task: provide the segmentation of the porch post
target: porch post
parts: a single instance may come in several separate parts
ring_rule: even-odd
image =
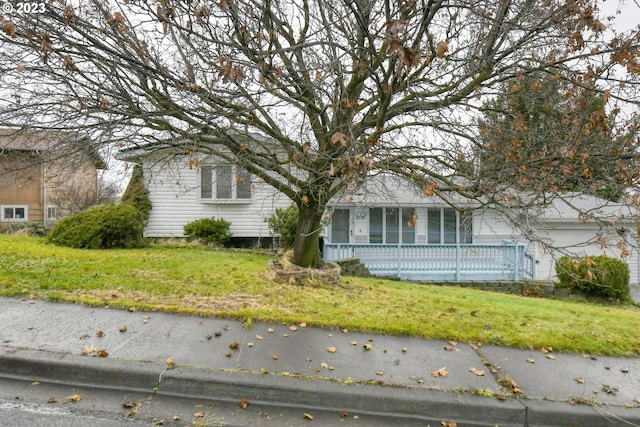
[[[402,244],[398,243],[397,248],[397,274],[398,278],[400,278],[401,268],[401,263],[402,259],[401,254],[401,245]]]
[[[460,280],[461,266],[461,262],[460,243],[456,243],[456,281],[459,282]]]

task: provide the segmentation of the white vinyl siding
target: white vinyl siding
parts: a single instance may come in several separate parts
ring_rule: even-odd
[[[229,201],[250,202],[252,197],[252,191],[251,174],[244,169],[231,164],[222,164],[214,166],[204,166],[200,167],[200,199],[204,202],[218,201],[222,202]]]
[[[143,164],[145,181],[152,206],[148,223],[144,233],[146,237],[182,237],[184,225],[194,220],[204,218],[223,218],[231,223],[230,230],[235,237],[268,238],[270,233],[264,219],[273,213],[276,208],[287,208],[291,202],[288,198],[263,181],[252,177],[250,189],[235,185],[241,197],[251,191],[251,199],[242,199],[227,201],[217,201],[211,197],[206,203],[201,196],[202,190],[200,172],[201,168],[189,168],[188,159],[175,159],[170,162],[150,156]]]

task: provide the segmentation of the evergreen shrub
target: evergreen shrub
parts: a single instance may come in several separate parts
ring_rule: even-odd
[[[575,257],[563,256],[556,263],[556,272],[559,282],[559,286],[567,288],[572,292],[577,292],[590,296],[627,301],[631,301],[629,284],[630,274],[627,264],[618,259],[602,256],[587,256]]]
[[[144,213],[139,211],[134,205],[125,203],[117,204],[105,204],[95,206],[71,216],[64,218],[57,223],[47,237],[48,241],[57,245],[79,248],[98,249],[139,247],[143,245],[143,232],[146,219]]]
[[[184,226],[184,235],[190,240],[198,239],[203,241],[208,244],[222,245],[232,237],[232,234],[229,230],[231,223],[221,218],[220,219],[210,218],[203,218],[190,222]]]

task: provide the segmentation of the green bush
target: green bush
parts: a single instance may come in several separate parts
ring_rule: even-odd
[[[556,273],[561,287],[565,287],[574,292],[578,292],[590,296],[617,299],[623,301],[631,301],[630,294],[629,281],[630,275],[628,265],[621,260],[604,256],[591,256],[575,257],[563,256],[556,263]]]
[[[88,248],[92,249],[105,248],[126,248],[143,246],[143,232],[146,220],[145,214],[141,212],[132,204],[122,203],[117,205],[107,204],[95,206],[59,221],[47,237],[48,241],[57,245],[79,248]]]
[[[200,239],[209,244],[222,245],[232,237],[232,234],[229,230],[231,223],[223,219],[207,218],[203,218],[190,222],[184,226],[184,233],[188,240]]]
[[[26,222],[11,223],[7,229],[7,233],[12,234],[18,234],[23,233],[29,236],[42,237],[46,235],[46,230],[43,224],[38,222],[28,221]]]
[[[142,168],[140,165],[136,165],[133,170],[129,183],[122,196],[121,201],[123,203],[131,204],[136,207],[139,211],[143,213],[146,221],[152,208],[151,202],[148,196],[148,190],[145,188]]]
[[[276,208],[273,214],[264,220],[272,234],[280,234],[280,247],[285,250],[293,247],[295,239],[299,215],[297,206],[293,203],[285,209],[281,208]]]

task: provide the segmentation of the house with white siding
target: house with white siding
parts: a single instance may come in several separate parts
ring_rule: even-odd
[[[324,231],[323,258],[328,261],[357,257],[368,267],[372,274],[413,280],[432,281],[554,279],[555,260],[561,253],[620,256],[625,252],[624,258],[631,270],[632,284],[640,283],[637,248],[632,244],[622,247],[620,242],[638,230],[638,216],[621,205],[613,205],[596,197],[570,193],[532,214],[526,212],[520,215],[530,233],[541,238],[536,242],[526,239],[520,228],[494,210],[483,208],[462,199],[456,201],[455,208],[436,197],[428,197],[409,183],[398,178],[382,175],[370,177],[361,187],[335,198],[327,208],[330,221]],[[210,217],[223,218],[231,223],[232,242],[239,245],[270,244],[272,237],[264,220],[277,208],[286,208],[291,202],[286,196],[245,170],[212,156],[191,153],[167,157],[165,153],[147,153],[142,150],[130,150],[119,155],[121,159],[141,164],[152,207],[145,233],[145,237],[182,237],[184,225],[197,219]],[[597,212],[599,217],[610,218],[609,226],[580,216],[583,212]]]

